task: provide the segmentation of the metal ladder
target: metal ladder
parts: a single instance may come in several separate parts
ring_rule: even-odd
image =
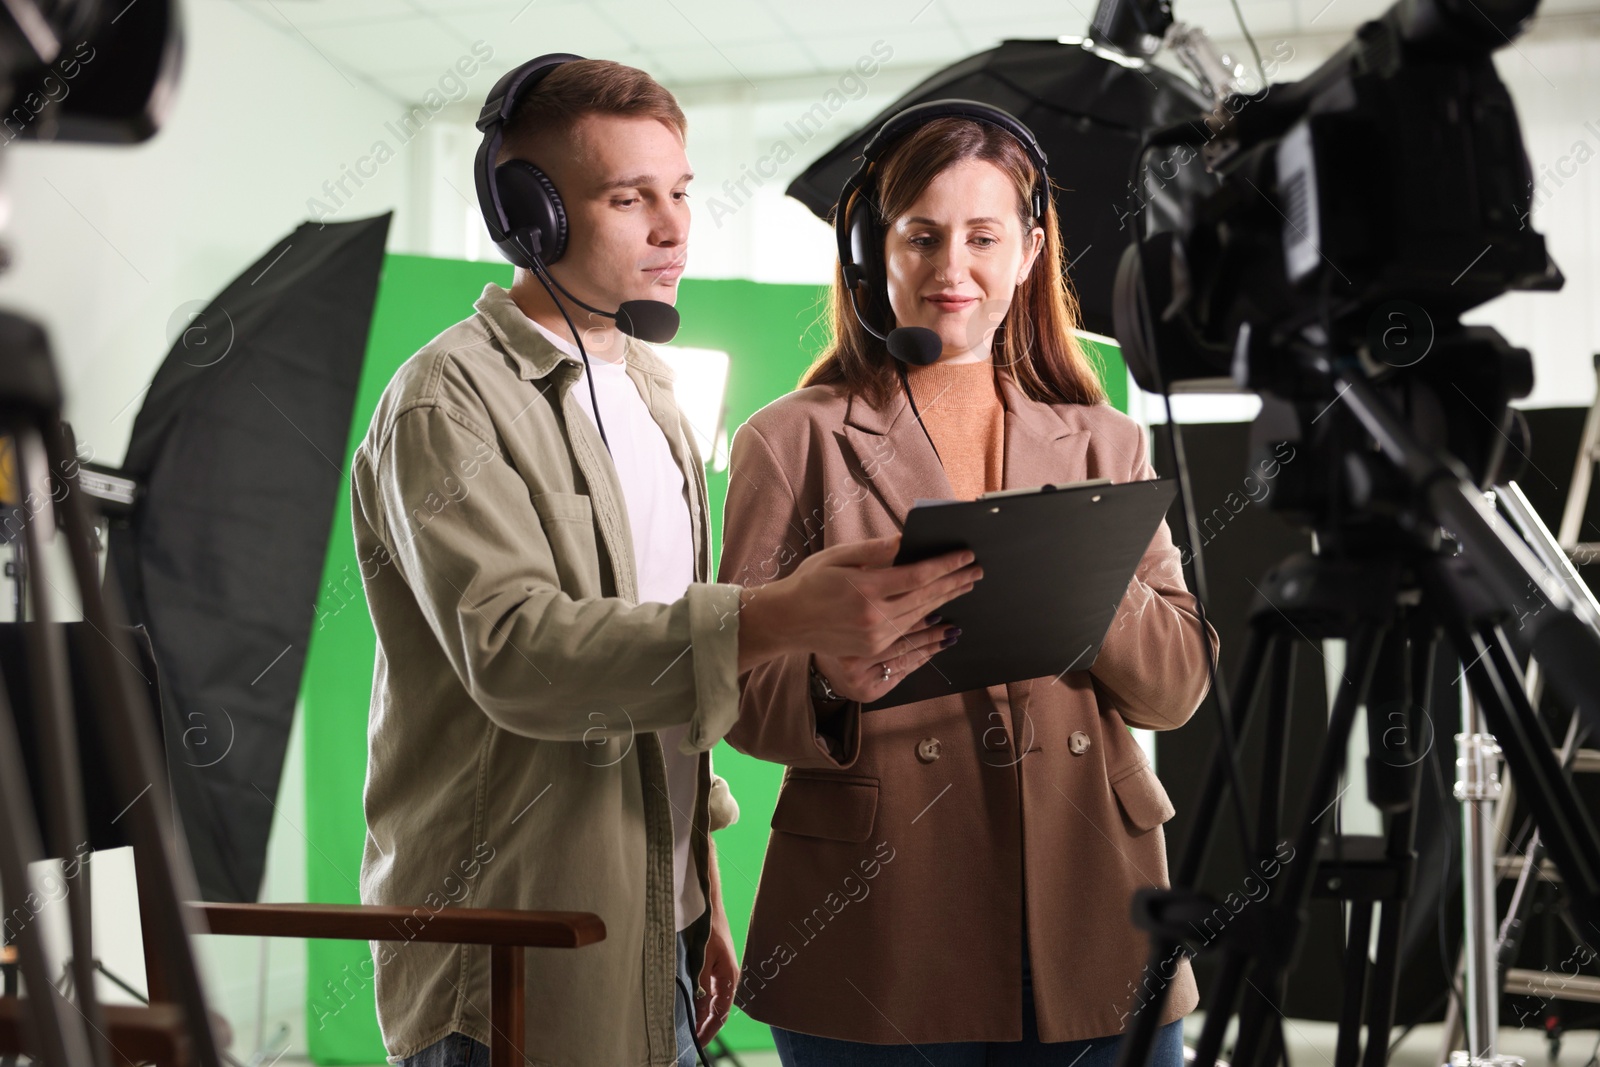
[[[1559,882],[1559,874],[1544,857],[1536,827],[1522,856],[1508,850],[1497,855],[1496,872],[1500,880],[1516,877],[1517,883],[1505,917],[1498,929],[1498,957],[1501,962],[1504,994],[1533,996],[1551,1000],[1600,1003],[1600,977],[1506,966],[1522,936],[1523,914],[1534,874],[1551,883]],[[1600,354],[1594,356],[1597,390],[1587,415],[1559,531],[1555,539],[1575,581],[1581,582],[1570,568],[1600,562],[1600,541],[1579,542],[1596,465],[1600,463]],[[1600,749],[1576,748],[1578,721],[1574,715],[1558,755],[1571,774],[1600,772]],[[1496,841],[1509,844],[1515,803],[1514,785],[1507,775],[1495,812]],[[1463,1036],[1459,1001],[1451,996],[1444,1024],[1440,1063],[1444,1063]],[[1537,663],[1531,661],[1524,680],[1532,707],[1539,708],[1544,682]],[[1459,955],[1454,979],[1459,989],[1463,974],[1464,958]],[[1584,962],[1594,962],[1594,953],[1586,951]],[[1557,1033],[1550,1040],[1560,1042]]]
[[[1557,540],[1575,566],[1580,566],[1600,561],[1600,542],[1580,542],[1578,539],[1588,502],[1595,465],[1600,462],[1600,391],[1597,391],[1596,398],[1587,415],[1574,472]],[[1596,354],[1594,358],[1598,389],[1600,389],[1600,354]]]

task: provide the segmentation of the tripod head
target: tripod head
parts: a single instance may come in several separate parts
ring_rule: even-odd
[[[1427,335],[1409,342],[1416,347],[1432,346],[1427,358],[1400,366],[1372,361],[1365,348],[1339,356],[1324,346],[1304,340],[1278,351],[1257,343],[1248,324],[1240,329],[1234,369],[1241,384],[1260,393],[1264,405],[1251,430],[1252,465],[1291,441],[1296,462],[1286,465],[1266,503],[1293,523],[1315,530],[1320,545],[1335,550],[1363,531],[1405,528],[1409,537],[1432,532],[1432,526],[1415,513],[1415,489],[1399,467],[1374,446],[1372,435],[1342,403],[1345,377],[1361,379],[1390,412],[1402,420],[1414,442],[1465,483],[1482,488],[1506,479],[1516,427],[1511,401],[1528,395],[1532,385],[1532,357],[1490,328],[1449,324],[1445,333],[1434,333],[1429,322]]]

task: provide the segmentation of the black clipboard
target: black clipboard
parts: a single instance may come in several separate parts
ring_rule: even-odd
[[[1090,668],[1136,570],[1174,496],[1176,488],[1168,478],[1113,484],[1103,481],[988,494],[973,501],[920,501],[908,512],[895,564],[914,562],[964,547],[973,551],[985,574],[972,590],[936,610],[943,620],[963,629],[958,643],[936,654],[883,697],[862,710],[876,710],[1007,682]]]

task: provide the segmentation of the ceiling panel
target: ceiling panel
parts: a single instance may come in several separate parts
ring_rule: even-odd
[[[881,62],[884,69],[925,64],[931,62],[953,62],[973,50],[962,45],[956,34],[949,27],[936,23],[903,28],[896,32],[880,34],[877,38],[854,36],[843,38],[822,38],[811,42],[812,47],[824,59],[831,57],[835,60],[835,69],[841,70],[854,66],[859,59],[875,60],[886,50],[891,52],[890,58]],[[877,41],[883,42],[876,54],[872,51]]]
[[[417,14],[414,4],[408,0],[338,0],[337,4],[323,0],[245,0],[241,5],[262,10],[269,14],[276,14],[299,26],[306,27],[345,24],[367,24],[395,19],[413,18]]]
[[[628,37],[591,4],[567,4],[557,7],[546,7],[546,0],[537,0],[534,6],[521,13],[507,7],[469,12],[450,11],[444,18],[471,41],[484,40],[494,49],[495,56],[490,65],[502,71],[547,52],[570,52],[586,56],[613,58],[623,62],[630,62],[629,56],[636,56]]]
[[[692,44],[679,47],[661,48],[652,45],[646,48],[642,66],[665,83],[699,83],[711,81],[754,84],[761,75],[760,70],[741,56],[737,49],[719,47],[700,40]]]
[[[724,47],[724,52],[752,79],[789,77],[822,72],[838,68],[820,65],[810,50],[789,39],[744,43]]]
[[[561,50],[614,59],[647,69],[669,86],[712,83],[738,84],[850,70],[881,41],[894,53],[884,68],[940,66],[1009,38],[1043,38],[1084,33],[1095,0],[995,0],[975,5],[956,0],[811,0],[798,8],[782,0],[380,0],[232,0],[274,28],[321,54],[354,81],[380,85],[398,100],[415,100],[478,39],[490,43],[496,54],[485,72],[493,77],[539,53]],[[1265,52],[1277,40],[1294,32],[1338,36],[1384,11],[1391,0],[1240,0],[1249,26]],[[1175,15],[1223,42],[1241,40],[1231,0],[1174,0]],[[1557,20],[1575,13],[1600,13],[1600,0],[1545,0],[1542,11]]]
[[[783,28],[764,8],[743,0],[736,5],[719,0],[656,0],[647,4],[634,0],[608,0],[591,6],[646,47],[678,48],[711,43],[721,47],[731,42],[780,39],[785,36]]]
[[[874,46],[881,42],[880,49],[894,47],[890,41],[900,39],[898,34],[888,31],[857,31],[844,36],[822,36],[808,37],[805,42],[809,52],[816,57],[823,70],[841,72],[855,67],[862,60],[875,61]],[[958,52],[950,57],[957,58]]]
[[[362,72],[385,70],[433,69],[439,71],[452,66],[459,57],[470,52],[472,39],[450,26],[428,18],[419,18],[395,23],[400,32],[376,32],[370,27],[348,25],[304,30],[318,48],[338,65],[351,67]]]

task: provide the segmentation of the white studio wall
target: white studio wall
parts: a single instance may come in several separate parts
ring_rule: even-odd
[[[1538,37],[1497,54],[1497,67],[1517,103],[1535,179],[1531,225],[1545,236],[1550,253],[1567,280],[1560,293],[1510,293],[1466,317],[1469,322],[1491,325],[1533,354],[1536,379],[1533,394],[1519,405],[1529,407],[1588,405],[1596,396],[1592,356],[1600,350],[1600,308],[1595,299],[1600,286],[1600,163],[1592,162],[1600,152],[1600,38],[1592,34],[1568,37]]]
[[[198,2],[186,6],[185,66],[169,118],[155,138],[135,148],[15,143],[5,153],[4,189],[11,211],[3,236],[15,263],[0,279],[0,302],[41,319],[48,328],[68,396],[68,418],[97,461],[117,464],[123,453],[138,399],[188,315],[308,215],[308,205],[377,139],[406,111],[401,102],[358,80],[352,81],[298,40],[230,3]],[[422,248],[407,228],[410,175],[416,156],[403,146],[348,199],[340,218],[364,217],[399,208],[391,248]]]
[[[390,248],[421,250],[427,243],[407,229],[415,154],[385,129],[407,111],[400,101],[358,79],[352,82],[293,35],[230,3],[198,2],[185,5],[185,64],[174,106],[157,137],[136,148],[14,143],[4,152],[5,242],[14,264],[0,279],[0,304],[39,319],[48,328],[82,457],[115,465],[121,458],[145,388],[190,314],[308,215],[307,203],[377,138],[388,136],[399,150],[347,197],[341,219],[397,210]],[[304,1049],[305,953],[301,944],[241,938],[202,938],[199,956],[216,1006],[236,1027],[234,1052],[246,1058],[283,1023],[293,1047]],[[95,949],[107,968],[140,990],[145,983],[130,849],[100,853],[92,863]],[[288,750],[264,879],[263,900],[305,900],[303,752],[297,719]],[[66,925],[64,904],[42,913],[59,957]],[[128,995],[102,978],[97,991],[108,1002],[129,1002]],[[58,617],[77,618],[76,604],[66,604]]]

